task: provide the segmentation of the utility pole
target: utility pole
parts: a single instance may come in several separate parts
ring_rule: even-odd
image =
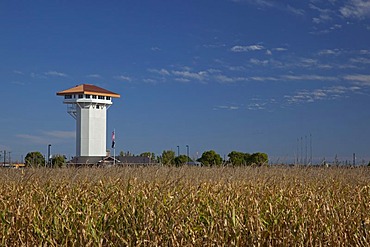
[[[189,162],[189,145],[186,145],[187,151],[187,165]]]
[[[356,164],[356,155],[357,154],[353,153],[353,166],[357,165]]]
[[[3,165],[5,166],[6,160],[6,150],[4,150],[4,161]]]
[[[305,137],[305,159],[304,164],[307,165],[307,134]]]
[[[312,164],[312,136],[310,132],[310,164]]]

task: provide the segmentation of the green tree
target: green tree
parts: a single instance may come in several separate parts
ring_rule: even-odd
[[[235,151],[233,151],[228,154],[229,160],[230,163],[234,166],[248,165],[249,163],[250,154],[248,153],[239,152]]]
[[[215,150],[211,150],[203,153],[201,157],[196,161],[198,161],[202,163],[202,165],[206,166],[210,166],[221,165],[222,161],[222,160],[221,156],[214,151]]]
[[[255,153],[254,153],[250,156],[249,161],[252,164],[258,165],[262,165],[267,164],[268,160],[268,155],[266,153],[262,153],[259,152]]]
[[[46,165],[45,164],[45,159],[43,155],[39,152],[35,151],[34,152],[30,152],[26,154],[25,161],[26,166],[38,167]]]
[[[140,156],[143,157],[148,157],[152,160],[156,160],[154,159],[156,158],[154,153],[148,152],[143,152],[145,153],[141,153]]]
[[[57,154],[59,155],[54,155],[51,160],[51,163],[52,167],[62,167],[65,163],[66,157],[63,155],[61,155]]]
[[[162,153],[162,157],[161,155],[162,160],[162,164],[167,165],[171,165],[175,163],[175,152],[171,150],[164,150]]]
[[[192,160],[186,155],[180,155],[178,156],[174,159],[176,166],[184,165],[188,163],[188,162],[192,162]]]

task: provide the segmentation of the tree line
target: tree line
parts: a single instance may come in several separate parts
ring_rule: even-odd
[[[162,164],[167,165],[175,165],[177,166],[187,164],[192,164],[196,165],[198,164],[204,166],[219,166],[224,165],[239,166],[262,165],[266,165],[268,162],[268,154],[259,152],[252,154],[234,151],[230,152],[228,155],[229,160],[223,160],[221,156],[213,150],[205,151],[199,159],[195,160],[200,163],[194,162],[191,158],[186,155],[180,155],[175,158],[175,152],[171,150],[163,151],[162,155],[159,157]]]
[[[264,165],[268,164],[268,154],[259,152],[250,154],[248,153],[233,151],[228,154],[228,160],[224,160],[220,155],[213,150],[205,151],[201,156],[201,157],[195,160],[192,159],[186,155],[180,155],[176,156],[174,151],[170,150],[164,150],[160,156],[156,156],[153,152],[145,152],[136,156],[148,157],[150,158],[151,162],[165,165],[170,166],[193,165],[210,166],[208,167],[225,165],[232,166],[239,166]],[[45,157],[39,152],[31,152],[26,155],[25,161],[26,166],[40,167],[41,166],[58,167],[62,167],[66,162],[66,157],[63,155],[56,155],[52,156],[50,160],[46,163]],[[119,154],[121,156],[135,156],[128,152],[124,153],[122,150]]]

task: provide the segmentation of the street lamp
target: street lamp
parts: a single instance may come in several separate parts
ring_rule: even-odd
[[[186,145],[187,151],[187,163],[189,163],[189,145]]]
[[[180,154],[180,148],[181,147],[177,146],[178,152],[178,157]]]
[[[51,144],[48,144],[48,166],[50,163],[50,154]]]

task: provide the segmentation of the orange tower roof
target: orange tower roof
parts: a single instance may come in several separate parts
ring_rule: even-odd
[[[69,89],[63,91],[57,92],[57,95],[79,94],[90,94],[104,96],[109,96],[114,98],[118,98],[121,96],[120,95],[102,88],[96,86],[91,84],[81,84]]]

